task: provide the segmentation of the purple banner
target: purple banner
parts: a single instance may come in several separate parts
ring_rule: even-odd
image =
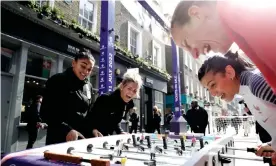
[[[179,57],[178,53],[177,48],[172,38],[171,40],[172,52],[173,70],[173,76],[174,94],[174,103],[175,117],[178,118],[181,116],[181,96],[180,83],[180,79],[179,62]]]
[[[99,73],[99,93],[100,95],[107,92],[113,91],[115,82],[114,81],[114,50],[114,34],[115,12],[115,0],[109,0],[107,1],[102,1],[101,4],[101,22],[100,43],[100,52]]]

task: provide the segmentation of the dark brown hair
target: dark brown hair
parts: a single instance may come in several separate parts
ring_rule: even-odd
[[[81,49],[79,53],[75,56],[74,60],[76,61],[80,59],[88,59],[93,61],[94,63],[95,61],[95,59],[91,53],[88,49],[82,48],[84,49]]]
[[[182,0],[181,3],[180,1],[174,11],[171,21],[171,28],[174,28],[175,25],[183,25],[189,22],[190,20],[190,16],[189,18],[188,12],[189,8],[194,5],[200,6],[204,4],[213,4],[217,2],[215,1],[190,1]]]
[[[246,70],[255,68],[255,65],[250,62],[244,58],[238,55],[238,52],[234,53],[230,51],[229,52],[224,55],[225,56],[220,56],[216,55],[211,57],[206,60],[205,61],[201,67],[198,72],[198,78],[200,82],[205,75],[205,74],[211,71],[215,74],[219,72],[224,73],[225,73],[225,67],[229,65],[233,67],[238,77],[241,73]]]

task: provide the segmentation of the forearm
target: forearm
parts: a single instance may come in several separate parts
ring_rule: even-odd
[[[115,129],[115,132],[118,134],[122,134],[120,133],[124,132],[122,128],[121,127],[121,123],[118,123],[118,124]]]

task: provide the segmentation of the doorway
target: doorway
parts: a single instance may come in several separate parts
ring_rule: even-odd
[[[145,107],[144,105],[145,111],[144,109],[145,113],[144,111],[145,119],[145,129],[147,133],[151,133],[153,129],[152,127],[153,111],[153,96],[152,89],[147,87],[145,87],[144,99]]]

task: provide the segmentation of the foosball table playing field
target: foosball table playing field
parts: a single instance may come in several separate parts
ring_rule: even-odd
[[[85,165],[100,166],[141,166],[145,165],[154,166],[158,165],[163,166],[171,166],[175,165],[180,166],[219,166],[225,164],[235,166],[235,159],[243,158],[240,156],[235,156],[235,150],[244,150],[250,152],[255,152],[254,148],[242,149],[235,148],[234,140],[232,136],[221,137],[185,134],[183,135],[175,135],[167,133],[163,135],[142,133],[143,134],[133,134],[108,136],[81,140],[46,146],[41,148],[33,149],[9,154],[4,157],[1,162],[3,166],[58,166],[62,165],[69,166]],[[246,158],[244,159],[260,161],[261,160],[266,163],[271,163],[271,158],[266,158],[256,157],[254,158]]]

